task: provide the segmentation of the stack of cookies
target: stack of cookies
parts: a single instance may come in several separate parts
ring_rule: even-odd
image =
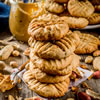
[[[90,25],[95,24],[100,24],[100,0],[46,0],[45,4],[45,8],[48,13],[51,13],[56,14],[60,16],[64,16],[66,17],[66,21],[70,28],[75,29],[77,28],[78,29],[86,27],[89,23]]]
[[[30,89],[34,91],[40,95],[46,97],[54,97],[52,98],[59,97],[64,96],[64,95],[68,90],[68,89],[70,82],[70,76],[72,73],[73,70],[74,72],[77,68],[79,64],[80,57],[74,54],[74,52],[80,41],[80,40],[77,34],[75,32],[74,34],[70,31],[68,26],[64,19],[55,15],[49,14],[44,14],[44,15],[37,18],[33,19],[29,25],[28,32],[30,35],[29,43],[30,47],[30,60],[29,67],[23,76],[24,80],[28,85]]]

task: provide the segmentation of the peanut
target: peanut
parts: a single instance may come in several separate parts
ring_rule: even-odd
[[[8,45],[6,46],[2,49],[0,51],[0,60],[4,60],[8,59],[11,54],[13,51],[13,46],[12,45]]]
[[[0,70],[3,70],[6,66],[6,64],[2,61],[0,61]]]
[[[93,54],[93,56],[100,56],[100,50],[96,50]]]
[[[29,56],[30,52],[30,48],[26,48],[26,49],[23,54],[27,56]]]
[[[25,98],[25,100],[44,100],[42,98],[35,96],[30,98]]]
[[[93,57],[91,56],[87,56],[85,60],[85,63],[89,64],[92,63],[93,59]]]
[[[25,70],[29,70],[29,64],[30,63],[26,64],[25,68],[27,69]]]
[[[11,95],[9,95],[8,98],[8,100],[15,100],[13,96]]]
[[[98,79],[100,79],[100,71],[97,71],[93,73],[93,78]]]
[[[100,70],[100,57],[95,57],[95,58],[93,62],[93,66],[95,70]]]
[[[74,86],[73,85],[71,90],[76,93],[78,92],[79,88]]]
[[[80,67],[84,69],[88,69],[89,68],[85,65],[80,65]]]
[[[84,92],[79,92],[78,95],[79,100],[91,100],[91,97]]]
[[[18,67],[18,65],[16,61],[11,61],[10,64],[10,66],[14,68]]]
[[[18,50],[14,50],[12,53],[13,57],[14,55],[15,57],[20,55],[19,51]]]

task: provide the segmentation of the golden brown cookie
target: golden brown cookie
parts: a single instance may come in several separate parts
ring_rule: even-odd
[[[71,31],[71,34],[65,37],[58,41],[52,41],[48,42],[33,40],[32,36],[31,38],[30,36],[29,42],[28,40],[30,47],[31,45],[31,53],[33,53],[39,57],[41,58],[50,59],[60,59],[65,58],[70,55],[74,52],[76,47],[79,43],[80,40],[78,35],[77,34],[73,34]]]
[[[64,5],[62,4],[57,3],[53,0],[46,0],[45,7],[46,10],[52,13],[57,13],[58,14],[63,12],[64,10]]]
[[[28,29],[28,33],[36,40],[58,40],[62,38],[67,34],[68,34],[69,28],[67,23],[65,22],[64,21],[64,20],[59,17],[55,15],[49,14],[45,14],[37,18],[33,19],[29,25]]]
[[[69,77],[68,79],[64,81],[59,83],[53,84],[49,83],[51,84],[42,83],[38,81],[35,79],[34,78],[31,73],[30,71],[26,71],[23,76],[24,81],[27,83],[29,88],[38,94],[44,97],[53,97],[54,98],[64,96],[64,94],[68,91],[68,87],[70,83]]]
[[[94,13],[89,17],[87,18],[89,22],[89,24],[100,24],[100,13]]]
[[[74,55],[71,55],[63,59],[58,60],[60,59],[51,60],[53,59],[48,59],[48,60],[40,58],[37,56],[36,56],[32,53],[30,53],[30,58],[33,63],[37,68],[44,69],[57,70],[62,69],[67,67],[65,66],[69,66],[67,65],[71,64],[73,56]]]
[[[15,86],[11,84],[13,83],[10,81],[10,76],[8,75],[2,75],[0,72],[0,91],[2,92],[6,92],[4,91],[9,90],[13,88]]]
[[[90,4],[92,3],[87,0],[83,0],[85,1],[81,0],[82,1],[77,0],[70,0],[68,3],[68,9],[69,13],[73,16],[80,17],[87,17],[91,15],[94,11],[94,8],[92,4]]]
[[[100,12],[100,5],[95,5],[95,11],[96,11]]]
[[[37,56],[37,59],[35,55],[34,57],[35,57],[32,61],[32,62],[35,66],[33,67],[38,68],[44,72],[48,74],[57,75],[67,75],[71,73],[73,71],[71,70],[76,70],[77,66],[78,66],[80,61],[80,57],[75,55],[73,55],[73,59],[71,60],[74,60],[69,63],[68,60],[60,59],[62,60],[54,60],[56,61],[52,60],[46,60],[38,58]]]
[[[100,0],[91,0],[92,4],[97,5],[99,5],[100,4]]]
[[[94,36],[89,34],[82,33],[78,31],[75,31],[75,33],[77,33],[79,35],[80,39],[80,43],[78,47],[76,48],[75,53],[78,54],[86,54],[91,53],[96,50],[98,49],[98,45],[100,45],[100,40]]]
[[[34,64],[31,62],[30,63],[30,70],[35,79],[39,81],[39,82],[48,83],[58,83],[63,81],[67,79],[67,77],[68,79],[71,74],[70,72],[68,75],[61,76],[55,75],[53,75],[47,74],[39,69],[40,68],[35,68]]]
[[[83,28],[87,26],[89,22],[88,21],[86,18],[82,18],[78,17],[80,18],[74,17],[69,17],[65,16],[67,17],[62,17],[63,20],[64,18],[66,22],[69,26],[69,28],[74,28],[72,29],[76,28],[74,29],[79,28]]]
[[[66,68],[58,70],[53,70],[49,71],[51,70],[44,68],[46,69],[40,69],[46,73],[54,75],[67,75],[72,73],[72,71],[76,71],[76,70],[80,63],[80,57],[76,55],[73,57],[73,60],[71,64],[67,66],[66,67]]]

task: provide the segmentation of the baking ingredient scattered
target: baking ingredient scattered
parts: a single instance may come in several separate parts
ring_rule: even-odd
[[[29,70],[29,64],[30,63],[26,64],[25,68],[27,69],[25,70]]]
[[[91,100],[91,97],[89,95],[84,92],[79,92],[78,95],[78,100]]]
[[[85,82],[83,82],[82,85],[83,88],[86,88],[91,89],[91,87]]]
[[[13,85],[12,84],[12,83],[10,79],[10,75],[4,75],[0,73],[0,91],[2,92],[6,92],[4,91],[9,90],[13,88],[15,86]]]
[[[70,77],[71,80],[75,80],[77,76],[77,74],[73,71]]]
[[[72,86],[72,90],[71,88],[72,92],[73,92],[77,93],[79,89],[78,87]]]
[[[11,61],[10,64],[10,66],[14,68],[18,67],[18,65],[16,61]]]
[[[0,40],[0,44],[4,45],[4,46],[8,45],[12,45],[15,50],[21,50],[20,47],[21,46],[17,43],[13,42],[8,42],[12,40],[11,39],[7,40],[9,39],[4,39],[6,40]]]
[[[80,67],[84,69],[88,69],[89,68],[85,65],[80,65]]]
[[[100,50],[96,50],[93,54],[93,56],[100,56]]]
[[[88,95],[95,99],[96,99],[100,100],[100,93],[97,93],[89,89],[87,89],[86,92]]]
[[[0,70],[3,70],[6,66],[5,62],[4,61],[0,61]]]
[[[16,57],[20,55],[20,52],[18,50],[14,50],[12,53],[12,55]]]
[[[95,70],[100,70],[100,57],[96,57],[93,62],[93,66]]]
[[[93,73],[93,78],[98,79],[100,79],[100,71],[97,71]]]
[[[17,83],[18,82],[19,85],[21,83],[21,79],[18,79]]]
[[[8,98],[8,100],[15,100],[13,96],[11,95],[9,95]]]
[[[87,56],[85,60],[85,63],[89,64],[92,63],[93,59],[93,57],[91,56]]]
[[[6,46],[2,49],[0,51],[0,60],[4,60],[8,59],[11,54],[13,51],[13,46],[12,45],[8,45]]]
[[[26,49],[23,54],[27,56],[29,56],[30,52],[30,48],[26,48]]]
[[[25,100],[44,100],[42,98],[35,96],[30,98],[25,98]]]
[[[73,98],[69,98],[66,100],[76,100]]]

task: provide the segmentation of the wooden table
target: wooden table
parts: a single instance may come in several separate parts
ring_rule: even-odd
[[[24,98],[29,97],[33,97],[31,96],[37,95],[32,91],[22,82],[21,83],[16,85],[16,87],[15,87],[9,91],[8,91],[4,93],[1,93],[0,91],[0,100],[8,100],[7,97],[9,95],[11,95],[15,97],[16,99],[16,96],[21,97],[22,97],[22,100],[24,100]],[[13,60],[18,61],[16,62],[20,65],[24,63],[26,61],[27,61],[28,58],[27,57],[23,55],[23,52],[25,49],[26,48],[29,46],[27,44],[23,44],[23,43],[16,41],[22,46],[20,46],[22,50],[21,52],[21,56],[19,57],[11,57],[7,60],[5,61],[8,66],[9,64],[9,62]],[[86,80],[86,84],[87,82],[89,86],[96,92],[100,93],[100,79],[93,79],[89,80]],[[70,92],[66,94],[62,99],[63,100],[65,100],[70,97],[73,97],[77,100],[77,96],[72,92]],[[8,30],[7,32],[5,31],[6,32],[0,33],[0,39],[4,39],[12,35],[10,33]],[[98,35],[99,32],[100,34],[100,30],[90,30],[92,31],[91,33],[92,35],[92,32],[95,36],[99,36]],[[87,55],[82,55],[81,58],[82,56],[82,60],[81,64],[82,63],[84,64],[83,60],[84,62],[84,60]],[[80,87],[79,90],[80,91],[84,91],[85,89],[80,86],[82,85],[77,86]],[[92,68],[93,69],[92,65],[87,65],[89,68],[90,69]],[[93,32],[98,32],[96,33]]]

